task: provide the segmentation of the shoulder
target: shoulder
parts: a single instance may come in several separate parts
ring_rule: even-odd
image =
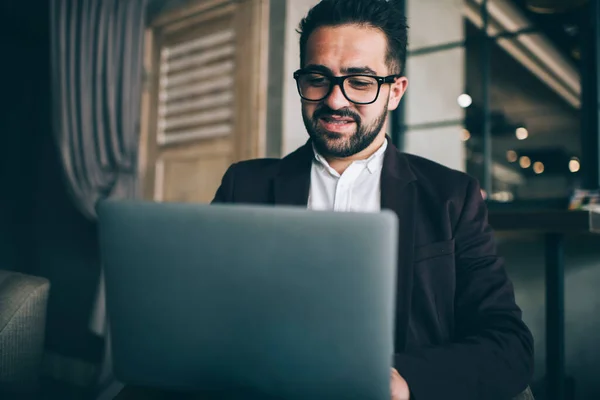
[[[237,162],[229,167],[229,171],[234,175],[236,179],[243,178],[261,178],[274,176],[277,172],[281,159],[269,158],[261,158],[259,159],[254,159]]]
[[[291,153],[280,159],[276,158],[264,158],[248,160],[239,162],[231,166],[229,170],[235,173],[236,178],[241,177],[262,180],[270,180],[280,173],[286,173],[292,171],[298,171],[310,166],[310,162],[312,159],[312,147],[306,145],[297,149]]]
[[[307,167],[310,168],[311,156],[310,150],[306,145],[301,148],[281,159],[273,158],[264,158],[241,161],[231,165],[226,171],[213,202],[239,202],[260,203],[269,202],[272,196],[273,184],[277,176],[290,177],[301,172],[305,172]]]
[[[211,203],[227,203],[236,202],[239,198],[246,199],[248,193],[266,193],[268,184],[271,178],[276,174],[280,160],[276,159],[263,159],[256,159],[237,162],[229,166],[222,178],[221,183]]]

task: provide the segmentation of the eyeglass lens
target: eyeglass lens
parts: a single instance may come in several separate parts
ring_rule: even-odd
[[[343,81],[343,91],[348,99],[353,102],[360,103],[369,103],[374,101],[377,97],[379,86],[378,82],[375,78],[367,76],[350,76]],[[318,101],[323,99],[329,94],[332,83],[328,76],[317,73],[309,73],[298,76],[298,84],[301,96],[310,101]]]

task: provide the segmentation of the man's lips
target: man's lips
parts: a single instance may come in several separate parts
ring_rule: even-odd
[[[345,117],[340,117],[324,116],[319,119],[319,123],[321,127],[330,132],[345,133],[351,132],[354,128],[355,120],[351,118]]]
[[[344,117],[326,116],[320,117],[320,119],[327,123],[335,123],[340,124],[353,123],[356,121],[352,118]]]

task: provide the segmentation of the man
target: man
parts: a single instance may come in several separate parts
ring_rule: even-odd
[[[487,214],[478,183],[468,176],[419,157],[400,153],[386,138],[386,118],[388,111],[396,109],[407,87],[407,80],[402,74],[406,54],[407,30],[404,17],[391,0],[324,0],[310,10],[300,27],[301,69],[294,74],[302,104],[302,115],[310,139],[307,144],[281,160],[267,159],[246,161],[232,165],[225,174],[214,199],[214,203],[247,203],[306,206],[310,209],[345,211],[377,211],[383,208],[395,210],[400,220],[395,356],[391,390],[393,399],[511,399],[525,389],[532,375],[533,361],[533,338],[521,318],[521,312],[515,303],[512,285],[496,252],[492,231],[487,222]]]

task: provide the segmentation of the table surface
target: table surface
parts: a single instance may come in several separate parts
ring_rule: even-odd
[[[596,211],[578,210],[574,211],[564,210],[542,210],[538,211],[522,210],[513,211],[507,210],[489,211],[489,221],[494,230],[498,232],[521,232],[525,231],[530,232],[557,233],[579,233],[600,234],[600,212]]]

